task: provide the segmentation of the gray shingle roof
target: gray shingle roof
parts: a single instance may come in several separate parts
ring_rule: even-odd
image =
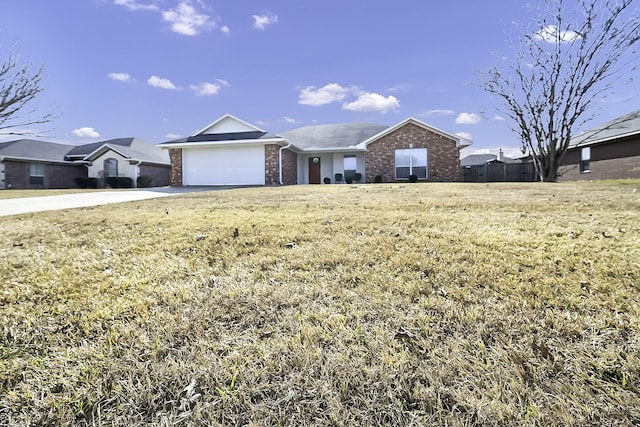
[[[27,139],[21,139],[19,140],[9,141],[0,143],[0,157],[7,157],[23,159],[62,162],[65,160],[65,154],[75,147],[70,145]]]
[[[473,154],[465,157],[460,160],[462,167],[478,165],[482,165],[489,162],[497,160],[497,156],[493,154]],[[521,161],[504,156],[502,158],[502,163],[518,163]]]
[[[269,132],[259,131],[248,131],[246,132],[238,132],[224,133],[208,134],[206,133],[182,138],[158,144],[160,146],[168,144],[200,142],[214,142],[233,141],[254,140],[258,141],[266,139],[275,139],[280,137]]]
[[[348,123],[344,124],[339,124],[308,126],[284,132],[280,135],[295,146],[305,150],[314,149],[348,148],[353,147],[388,128],[388,126],[370,123]]]
[[[588,130],[576,136],[571,140],[570,147],[589,145],[597,143],[604,142],[636,134],[640,134],[640,110],[638,110],[605,123],[601,125]]]

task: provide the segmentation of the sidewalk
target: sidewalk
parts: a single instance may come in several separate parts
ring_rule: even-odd
[[[6,216],[27,213],[85,207],[94,206],[172,196],[173,195],[227,188],[230,187],[161,187],[149,189],[119,190],[46,196],[4,199],[0,199],[0,216]]]

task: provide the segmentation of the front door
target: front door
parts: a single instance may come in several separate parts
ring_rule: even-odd
[[[321,176],[320,157],[309,157],[309,184],[321,184]]]

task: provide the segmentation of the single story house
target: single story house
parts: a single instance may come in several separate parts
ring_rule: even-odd
[[[61,188],[76,188],[80,180],[94,178],[96,182],[104,184],[107,178],[130,178],[131,185],[136,186],[139,178],[143,176],[147,184],[157,186],[168,185],[169,179],[170,162],[166,152],[147,142],[134,138],[121,138],[76,146],[28,139],[0,142],[0,189]]]
[[[410,174],[422,181],[460,181],[459,149],[472,144],[468,140],[441,130],[413,118],[407,119],[393,126],[387,126],[368,123],[354,123],[303,127],[274,135],[227,113],[191,136],[158,144],[169,151],[171,162],[171,174],[170,185],[178,186],[201,185],[263,185],[320,184],[326,182],[341,182],[353,180],[361,182],[397,182],[408,181]]]
[[[640,178],[640,110],[617,118],[580,134],[573,138],[558,170],[560,181],[576,180],[607,179]]]

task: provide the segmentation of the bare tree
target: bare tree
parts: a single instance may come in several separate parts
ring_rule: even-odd
[[[41,83],[43,72],[43,66],[32,72],[32,64],[20,65],[12,53],[0,68],[0,133],[7,135],[23,135],[33,133],[26,130],[29,126],[46,123],[55,118],[52,113],[37,114],[37,118],[33,118],[37,111],[24,109],[44,90]]]
[[[510,119],[511,127],[520,137],[523,153],[531,155],[538,173],[542,181],[556,181],[559,167],[571,141],[574,132],[593,116],[591,111],[595,103],[611,92],[616,83],[624,83],[623,78],[633,78],[637,65],[634,49],[640,39],[640,22],[636,0],[576,0],[571,2],[574,8],[570,9],[569,0],[545,0],[540,19],[535,20],[535,28],[522,31],[514,47],[515,58],[503,57],[503,68],[495,67],[480,73],[480,85],[487,91],[498,96],[502,102],[500,111]]]

